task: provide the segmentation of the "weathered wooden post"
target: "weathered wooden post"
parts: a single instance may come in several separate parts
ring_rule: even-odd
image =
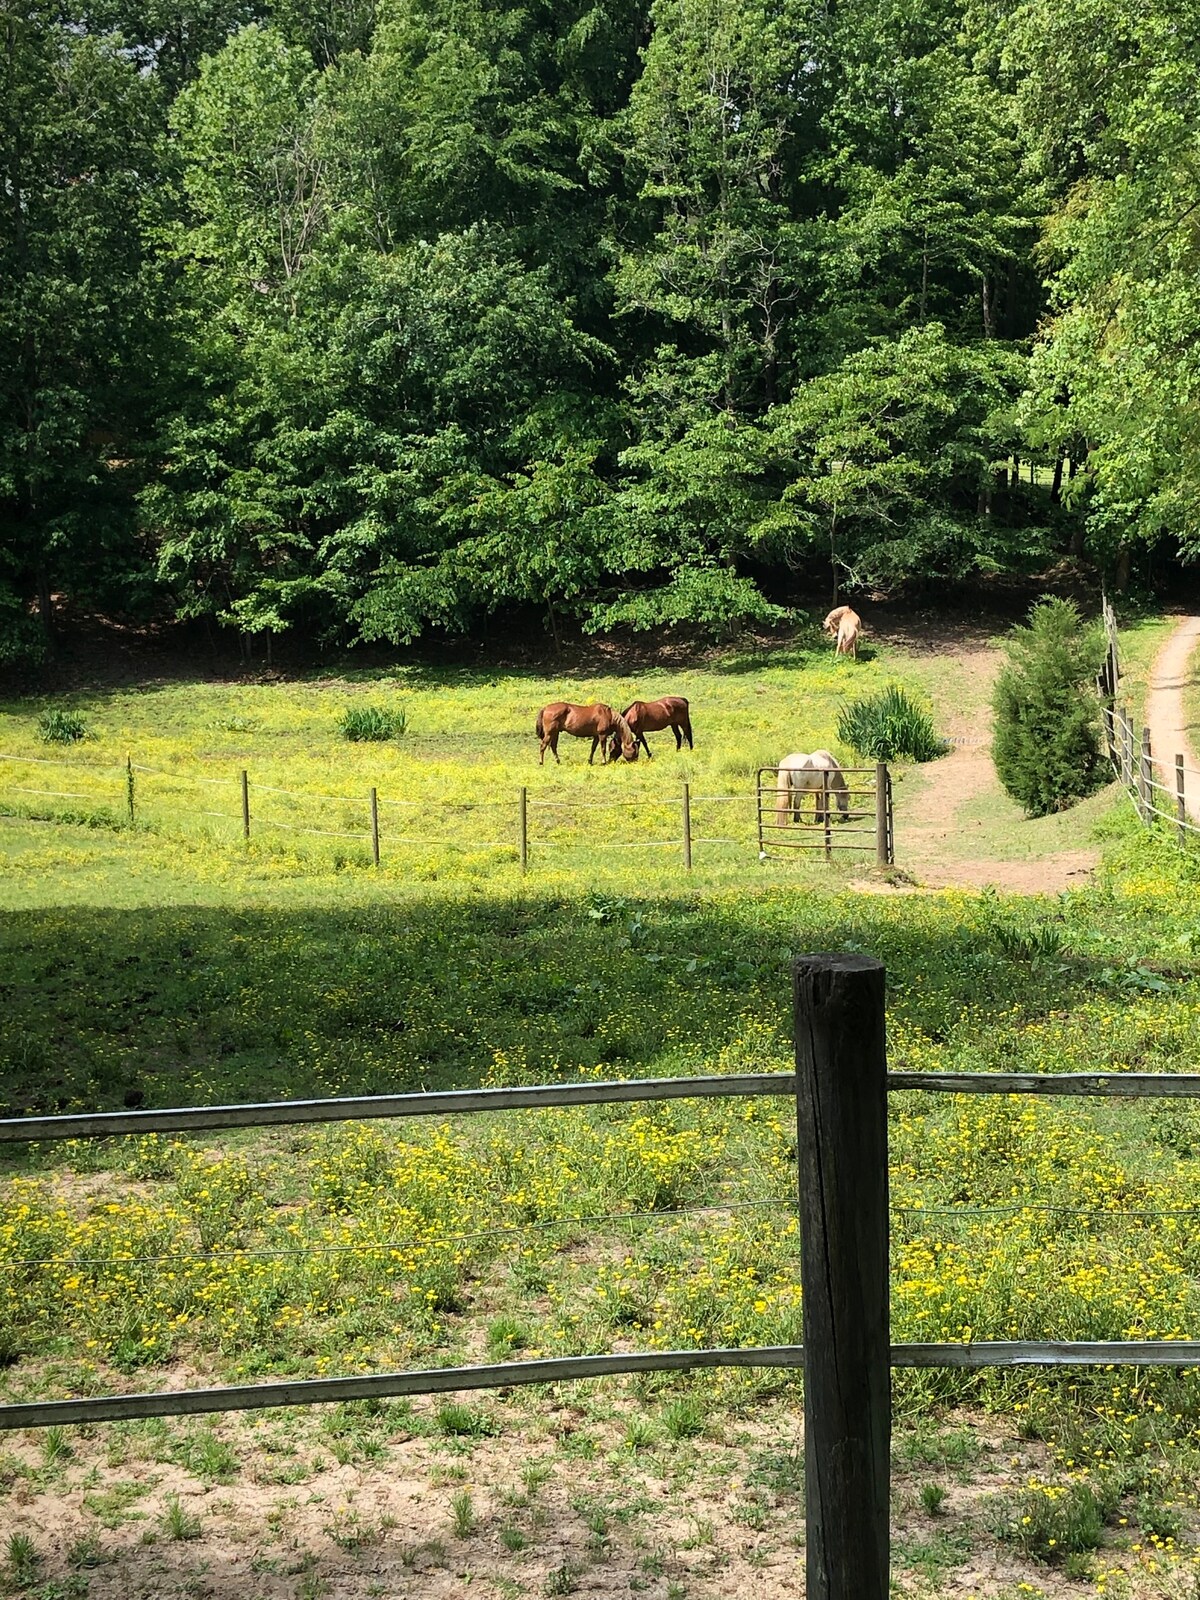
[[[1187,821],[1185,790],[1185,776],[1184,757],[1182,753],[1176,753],[1175,760],[1176,814],[1178,842],[1181,847],[1186,843]]]
[[[756,810],[758,853],[759,860],[764,862],[767,858],[764,840],[763,813],[763,786],[762,779],[764,769],[759,768],[757,772],[756,779]]]
[[[518,847],[521,870],[523,874],[527,872],[527,787],[521,786],[518,792]]]
[[[1122,706],[1117,708],[1121,730],[1120,745],[1121,767],[1121,779],[1128,788],[1132,783],[1131,734],[1130,723],[1127,709]]]
[[[877,865],[890,865],[889,784],[888,770],[885,762],[876,762],[875,812]]]
[[[830,781],[830,775],[828,769],[822,769],[821,815],[823,820],[824,838],[824,854],[827,862],[831,860],[832,852],[830,802],[831,798]]]
[[[690,790],[689,783],[685,781],[682,786],[682,839],[683,861],[684,866],[687,871],[692,871],[692,837],[690,807]]]
[[[377,787],[371,787],[370,792],[370,820],[373,862],[377,869],[380,865],[380,849]]]
[[[131,828],[135,822],[135,793],[134,789],[135,781],[131,754],[127,754],[126,773],[126,792],[129,822]]]
[[[1139,807],[1143,821],[1149,824],[1153,819],[1154,807],[1151,738],[1150,729],[1144,725],[1142,731],[1138,777]]]
[[[888,1243],[887,1094],[884,1011],[885,975],[881,961],[853,954],[799,956],[793,964],[803,1323],[807,1547],[806,1600],[888,1600],[889,1582],[890,1345]]]
[[[240,773],[243,829],[244,840],[248,841],[250,837],[250,813],[248,779],[248,771],[244,769]]]

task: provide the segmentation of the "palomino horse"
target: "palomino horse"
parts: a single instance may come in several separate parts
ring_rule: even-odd
[[[824,631],[836,637],[836,654],[857,657],[857,641],[861,626],[861,617],[848,606],[843,605],[831,611],[826,617],[822,625]]]
[[[777,781],[776,824],[786,826],[790,821],[802,821],[801,804],[804,794],[813,793],[815,804],[815,822],[820,825],[828,821],[829,795],[835,794],[839,812],[846,814],[849,807],[848,785],[838,762],[829,751],[819,750],[810,753],[794,753],[785,757],[779,764]]]
[[[694,747],[688,699],[677,696],[666,696],[651,702],[635,701],[621,714],[649,759],[652,755],[644,734],[650,731],[661,731],[669,728],[674,732],[677,751],[681,749],[685,737],[690,750]],[[613,737],[610,756],[616,757],[617,738]]]
[[[597,747],[601,749],[602,765],[608,761],[608,740],[612,738],[614,760],[618,749],[627,761],[636,761],[638,754],[637,742],[627,722],[608,705],[601,703],[584,705],[556,702],[547,705],[539,711],[536,721],[536,732],[541,742],[539,765],[543,764],[545,752],[548,747],[558,763],[557,740],[562,732],[578,737],[592,737],[589,765],[593,762]]]

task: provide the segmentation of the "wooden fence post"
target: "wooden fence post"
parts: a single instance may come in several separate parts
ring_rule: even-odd
[[[821,799],[824,834],[824,854],[827,862],[831,860],[832,854],[830,804],[831,795],[829,769],[822,769],[822,792]]]
[[[764,840],[763,815],[763,786],[762,779],[764,769],[759,768],[757,772],[756,779],[756,809],[758,856],[760,862],[767,859]]]
[[[883,964],[872,958],[849,954],[800,956],[793,964],[803,1325],[807,1548],[806,1600],[887,1600],[889,1583],[890,1344],[888,1242],[887,1101]]]
[[[1141,737],[1141,744],[1138,777],[1138,784],[1140,807],[1143,821],[1148,824],[1152,821],[1154,814],[1153,778],[1150,728],[1143,726]]]
[[[521,870],[523,874],[527,872],[528,851],[527,846],[527,790],[525,786],[520,786],[518,793],[518,845]]]
[[[875,811],[877,864],[882,865],[890,864],[889,777],[886,762],[876,762]]]
[[[1182,753],[1176,753],[1175,758],[1176,813],[1178,842],[1181,847],[1186,843],[1187,819],[1185,791],[1185,776],[1184,757]]]
[[[248,771],[243,769],[240,776],[241,782],[242,815],[244,840],[248,841],[250,837],[250,813],[248,779]]]
[[[373,786],[370,790],[370,814],[371,836],[374,865],[377,869],[380,865],[380,847],[377,788]]]
[[[692,838],[690,804],[690,790],[689,783],[685,781],[682,786],[682,843],[684,868],[688,871],[692,871]]]
[[[129,821],[131,828],[135,822],[135,781],[131,753],[127,755],[126,774],[126,789]]]

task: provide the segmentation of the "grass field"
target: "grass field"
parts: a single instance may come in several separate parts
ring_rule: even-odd
[[[1,828],[0,1079],[9,1112],[618,1076],[784,1068],[789,1061],[788,961],[803,949],[866,949],[888,963],[891,1064],[929,1069],[1192,1070],[1200,1002],[1200,872],[1110,804],[1092,804],[1109,865],[1089,888],[1041,902],[958,891],[912,896],[850,892],[847,870],[701,858],[691,879],[649,850],[617,858],[601,877],[567,858],[522,882],[511,861],[429,848],[423,866],[373,871],[329,854],[230,849],[201,827],[126,829],[11,819]],[[4,1158],[0,1206],[0,1389],[6,1398],[658,1345],[790,1342],[799,1335],[794,1139],[786,1105],[767,1101],[688,1103],[34,1149]],[[795,1378],[730,1373],[431,1403],[31,1435],[0,1448],[0,1526],[9,1528],[8,1586],[28,1594],[548,1594],[595,1590],[669,1598],[803,1593]],[[1200,1115],[1190,1106],[904,1096],[891,1107],[894,1338],[1166,1338],[1197,1332],[1200,1280],[1191,1217],[1200,1205]],[[896,1586],[903,1595],[1192,1594],[1200,1385],[1192,1373],[897,1374]],[[360,787],[386,759],[397,795],[452,784],[465,765],[479,785],[526,783],[541,797],[668,794],[685,770],[707,794],[744,779],[760,755],[829,741],[845,669],[799,654],[750,671],[735,659],[639,689],[684,688],[698,708],[696,755],[589,773],[582,745],[541,775],[526,712],[551,686],[525,678],[407,687],[412,738],[387,751],[336,743],[337,705],[351,694],[383,700],[379,683],[164,687],[76,702],[97,731],[88,758],[135,748],[147,765],[227,771],[253,762],[280,787],[317,788],[335,755]],[[926,687],[941,716],[961,713],[976,680],[883,650],[852,681]],[[440,744],[463,721],[509,742],[461,761]],[[0,749],[38,754],[23,705],[8,708]],[[251,716],[255,735],[212,725]]]

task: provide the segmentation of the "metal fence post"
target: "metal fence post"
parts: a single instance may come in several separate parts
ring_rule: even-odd
[[[370,790],[370,821],[373,861],[376,868],[380,867],[380,850],[377,788],[373,786]]]
[[[240,773],[242,808],[243,834],[246,841],[250,840],[250,813],[248,779],[248,771],[244,769]]]
[[[807,1600],[887,1600],[889,1590],[890,1341],[888,1244],[887,1091],[884,1015],[884,966],[873,958],[847,954],[801,956],[794,962],[794,991],[804,1368]]]
[[[1141,744],[1138,777],[1138,784],[1140,807],[1143,820],[1148,824],[1153,820],[1154,810],[1152,760],[1150,728],[1143,726],[1141,737]]]
[[[688,782],[684,781],[682,787],[682,843],[684,868],[688,871],[692,871],[692,838],[690,804],[690,787]]]
[[[764,841],[763,814],[763,773],[764,769],[759,768],[757,772],[756,779],[756,808],[758,855],[760,862],[767,859]]]
[[[1184,757],[1182,753],[1176,753],[1175,760],[1176,816],[1178,840],[1181,847],[1186,843],[1187,818],[1185,792],[1185,774]]]
[[[821,813],[824,831],[824,854],[827,862],[831,860],[832,854],[830,804],[831,793],[829,769],[822,769]]]
[[[521,786],[518,791],[518,846],[520,865],[523,875],[527,870],[528,849],[527,830],[527,790],[525,786]]]
[[[875,810],[876,836],[876,855],[878,865],[888,865],[890,861],[889,818],[889,783],[887,765],[883,762],[876,762]]]

